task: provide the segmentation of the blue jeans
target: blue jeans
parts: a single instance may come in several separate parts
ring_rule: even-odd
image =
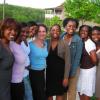
[[[25,95],[24,100],[33,100],[31,87],[29,78],[29,74],[28,76],[24,77],[23,81],[24,80],[25,91]]]

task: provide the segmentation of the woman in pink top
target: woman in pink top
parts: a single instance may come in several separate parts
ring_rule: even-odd
[[[23,34],[20,29],[21,28],[19,25],[19,32],[16,36],[15,41],[11,41],[10,46],[11,49],[13,53],[15,60],[14,64],[13,65],[12,75],[11,86],[11,94],[12,100],[24,100],[24,88],[23,79],[23,75],[25,68],[26,54],[24,52],[23,47],[22,49],[21,45]]]

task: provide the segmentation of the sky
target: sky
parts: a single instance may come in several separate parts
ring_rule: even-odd
[[[34,8],[38,8],[42,9],[47,8],[53,8],[58,6],[62,4],[65,0],[5,0],[6,2],[7,3],[9,4],[21,6]],[[2,2],[3,4],[4,0],[1,0],[0,1],[1,4]]]

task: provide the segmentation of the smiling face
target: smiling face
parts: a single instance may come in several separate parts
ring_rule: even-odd
[[[10,28],[8,28],[4,30],[3,37],[4,38],[8,41],[12,40],[16,35],[17,33],[14,29]]]
[[[83,39],[87,39],[89,35],[89,28],[87,26],[83,26],[80,30],[80,34],[79,32],[81,38]]]
[[[23,41],[27,39],[28,35],[28,31],[30,29],[28,27],[24,27],[21,29],[22,39]]]
[[[2,20],[1,24],[2,22],[0,29],[1,27],[0,31],[1,29],[1,38],[6,39],[4,40],[9,41],[15,38],[16,35],[18,30],[18,22],[17,22],[12,18],[6,18],[3,20]]]
[[[50,32],[51,38],[54,39],[59,39],[59,37],[61,30],[59,26],[55,25],[51,28]]]
[[[41,40],[45,40],[46,36],[46,28],[43,26],[39,26],[39,29],[37,34],[37,38]]]
[[[98,30],[93,30],[92,33],[92,39],[95,43],[96,42],[100,41],[100,31]]]
[[[76,30],[76,23],[73,21],[69,21],[67,25],[65,26],[65,30],[68,34],[72,35]]]
[[[12,42],[15,38],[17,34],[17,31],[13,30],[10,36],[10,40],[12,40]]]
[[[29,27],[29,37],[33,37],[37,32],[38,28],[38,26],[34,26],[36,25]]]

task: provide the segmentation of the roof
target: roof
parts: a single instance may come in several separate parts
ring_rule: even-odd
[[[63,3],[58,6],[50,8],[44,8],[48,10],[49,9],[63,9],[64,7],[64,3]]]

